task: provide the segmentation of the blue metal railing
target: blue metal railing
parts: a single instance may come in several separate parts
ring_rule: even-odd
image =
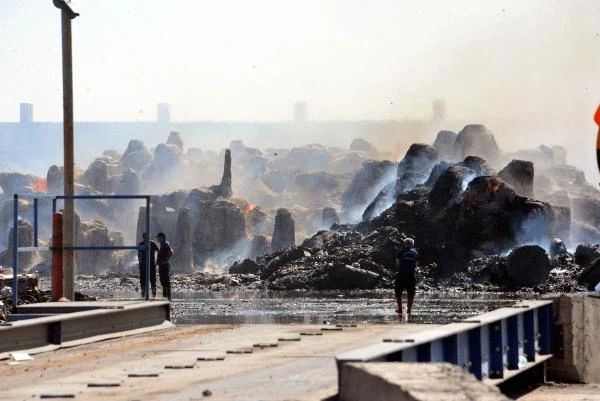
[[[480,380],[489,380],[493,382],[501,382],[550,358],[553,344],[552,301],[526,301],[510,307],[501,308],[472,318],[430,329],[421,333],[412,334],[408,338],[400,332],[398,337],[385,339],[380,343],[344,353],[336,357],[340,382],[343,364],[350,362],[448,362],[459,366],[470,372]]]
[[[73,199],[140,199],[146,201],[145,225],[146,236],[149,245],[150,235],[150,195],[62,195],[18,194],[14,194],[13,213],[13,294],[13,307],[18,306],[18,264],[19,260],[18,256],[19,250],[28,251],[38,249],[38,200],[43,199],[52,199],[52,214],[56,213],[58,200]],[[33,247],[18,247],[19,240],[18,229],[19,215],[18,211],[19,197],[33,199],[34,204],[33,219],[33,232],[34,242]],[[144,283],[145,295],[146,300],[149,300],[150,260],[150,246],[146,245],[135,245],[133,246],[76,246],[62,247],[66,250],[141,250],[146,252],[145,262],[146,278]],[[48,249],[52,250],[51,245]]]

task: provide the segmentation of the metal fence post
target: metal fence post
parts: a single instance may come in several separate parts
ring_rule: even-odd
[[[146,256],[145,261],[146,262],[144,267],[146,271],[146,277],[144,285],[145,287],[145,299],[149,301],[150,279],[150,262],[151,264],[150,256],[152,251],[151,248],[150,223],[150,198],[148,195],[146,198],[146,228],[146,248],[144,251]]]
[[[18,194],[14,194],[13,215],[13,245],[12,249],[13,253],[13,295],[13,308],[16,308],[18,304],[18,239]]]
[[[519,338],[518,315],[508,317],[506,320],[507,326],[507,345],[508,349],[507,354],[507,359],[508,369],[518,369],[519,351]]]
[[[469,356],[470,364],[469,371],[476,376],[477,379],[482,380],[482,358],[481,335],[481,331],[479,327],[472,329],[468,332],[469,344]]]
[[[546,305],[538,309],[538,323],[539,337],[538,342],[540,349],[540,355],[546,355],[551,353],[552,349],[552,304]]]
[[[503,362],[503,355],[502,332],[501,321],[497,321],[488,325],[489,329],[489,349],[490,353],[489,362],[489,378],[502,378],[504,369]]]

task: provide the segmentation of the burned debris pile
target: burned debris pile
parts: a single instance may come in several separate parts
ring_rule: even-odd
[[[359,195],[364,197],[376,187],[380,192],[371,195],[372,201],[365,207],[362,221],[354,224],[333,224],[329,230],[320,231],[297,246],[256,258],[251,265],[269,289],[358,289],[391,288],[395,253],[406,236],[415,238],[422,255],[419,272],[421,290],[427,290],[452,287],[468,291],[504,291],[567,292],[593,288],[600,280],[600,261],[597,249],[587,251],[591,255],[584,259],[568,252],[563,239],[573,248],[583,231],[593,237],[587,222],[581,219],[581,205],[562,202],[551,203],[557,191],[547,188],[540,192],[546,200],[535,200],[534,161],[512,159],[497,173],[486,159],[469,153],[476,151],[494,161],[494,166],[512,156],[502,154],[490,132],[481,126],[469,126],[455,137],[442,131],[436,141],[440,149],[424,144],[413,144],[397,166],[395,179],[383,179],[387,164],[367,161],[354,177],[350,187],[357,187],[357,176],[372,177]],[[566,183],[564,175],[553,176],[555,171],[570,171],[569,166],[561,165],[562,154],[558,148],[556,158],[540,162],[539,176],[542,182],[564,182],[565,198],[579,199],[584,192],[591,199],[598,199],[598,193],[577,173]],[[441,153],[465,158],[456,161],[438,160]],[[233,273],[249,260],[234,264],[229,270]],[[355,207],[346,195],[346,206]]]
[[[254,260],[248,259],[232,264],[229,273],[254,273],[262,279],[266,288],[275,290],[290,289],[359,289],[392,288],[395,255],[405,237],[410,236],[418,239],[422,256],[419,272],[419,284],[421,291],[452,287],[467,291],[509,291],[529,289],[538,292],[568,292],[582,289],[577,279],[583,269],[575,261],[574,256],[565,251],[551,256],[539,245],[518,245],[522,223],[530,213],[550,220],[552,213],[543,214],[516,195],[497,178],[484,177],[473,185],[479,191],[468,192],[464,199],[441,214],[438,209],[430,206],[427,193],[422,186],[399,196],[397,202],[378,217],[355,225],[333,225],[330,230],[320,231],[297,246],[259,257]],[[547,236],[553,237],[551,220],[541,227]],[[488,203],[510,201],[514,203],[494,205]]]
[[[440,131],[433,144],[413,143],[399,161],[380,160],[382,153],[363,139],[355,139],[346,150],[313,144],[289,149],[257,150],[234,140],[222,153],[186,148],[180,134],[171,132],[167,141],[150,150],[139,140],[132,140],[123,154],[108,150],[77,175],[77,194],[152,194],[151,230],[165,232],[176,251],[172,265],[178,287],[217,289],[242,286],[250,288],[278,290],[305,289],[375,289],[392,287],[395,254],[404,238],[413,237],[421,253],[418,282],[422,290],[452,288],[471,291],[523,290],[541,292],[560,292],[593,289],[600,280],[600,222],[600,192],[586,181],[582,171],[567,164],[564,148],[546,146],[510,153],[501,150],[490,130],[481,125],[469,125],[459,132]],[[138,243],[145,226],[145,207],[130,201],[92,200],[77,208],[76,239],[80,245],[122,245],[134,238]],[[24,174],[0,173],[0,185],[3,189],[0,213],[0,264],[11,264],[12,204],[9,193],[57,194],[62,191],[62,167],[52,166],[44,179]],[[135,275],[138,267],[133,253],[116,252],[100,254],[90,252],[76,255],[80,273],[90,275],[114,272]],[[23,246],[32,245],[32,203],[26,200],[19,204],[18,242]],[[48,253],[38,252],[21,261],[41,273],[48,272]],[[40,238],[50,238],[49,227],[42,227]]]

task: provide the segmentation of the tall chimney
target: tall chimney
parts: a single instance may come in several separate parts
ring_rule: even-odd
[[[445,100],[441,99],[435,99],[432,106],[433,112],[433,120],[435,121],[442,122],[446,120],[446,104]]]
[[[20,103],[20,123],[25,124],[34,122],[33,121],[33,104],[29,103]]]
[[[294,105],[294,122],[306,122],[307,107],[305,102],[296,102]]]
[[[157,122],[160,123],[169,123],[170,121],[170,105],[167,103],[161,103],[157,104]]]

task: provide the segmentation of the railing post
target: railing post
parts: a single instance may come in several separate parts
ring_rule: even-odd
[[[534,362],[535,360],[536,349],[535,340],[535,319],[534,310],[529,310],[523,313],[524,335],[524,348],[526,356],[528,362]]]
[[[540,350],[539,353],[541,355],[546,355],[551,353],[552,349],[552,304],[542,306],[538,310],[538,323],[539,337],[538,342]]]
[[[13,308],[16,308],[18,304],[18,290],[19,292],[18,283],[18,194],[14,194],[13,215],[13,275]]]
[[[38,198],[34,198],[34,221],[33,228],[34,242],[34,246],[37,247],[38,245]]]
[[[431,343],[425,343],[427,344],[422,344],[417,346],[417,361],[420,362],[430,362],[431,360]]]
[[[64,294],[63,289],[63,252],[62,213],[54,213],[52,223],[52,301],[57,301],[62,298]]]
[[[502,378],[504,373],[503,358],[502,328],[502,321],[497,321],[489,324],[489,349],[490,353],[489,360],[489,378]]]
[[[146,271],[144,286],[145,286],[145,299],[149,301],[150,279],[150,263],[151,247],[150,224],[150,198],[148,195],[146,198],[146,217],[145,215],[146,221],[146,248],[144,251],[146,255],[145,261],[145,265],[144,267]]]
[[[447,337],[442,340],[443,347],[444,361],[451,363],[456,365],[458,361],[457,342],[457,335],[452,335]]]
[[[48,326],[48,340],[51,344],[60,345],[62,342],[62,321],[59,321],[51,323]]]
[[[469,371],[474,374],[477,379],[482,380],[482,358],[481,335],[481,331],[479,327],[476,328],[472,329],[468,332],[469,346],[469,358],[470,364]]]
[[[506,320],[507,326],[507,345],[508,349],[507,354],[507,369],[518,369],[519,351],[519,341],[518,320],[518,315],[508,317]]]

